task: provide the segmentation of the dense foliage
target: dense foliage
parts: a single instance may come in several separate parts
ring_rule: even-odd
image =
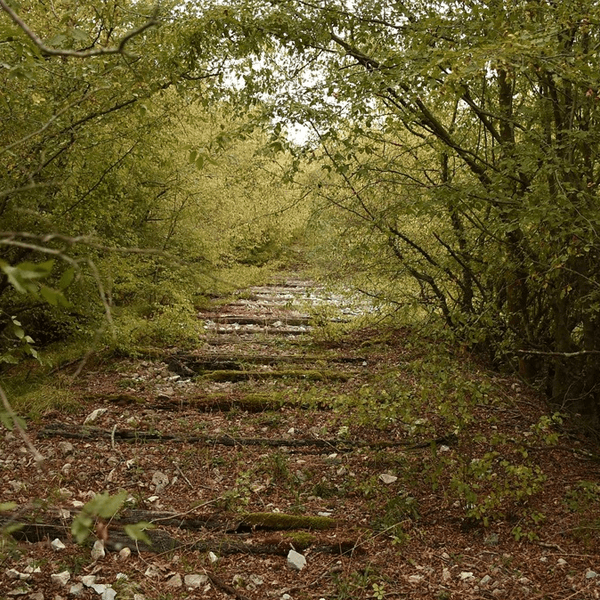
[[[600,295],[598,268],[599,103],[598,54],[600,31],[600,7],[590,0],[561,2],[476,0],[468,2],[408,1],[399,4],[369,0],[350,3],[334,0],[315,3],[292,0],[250,3],[244,1],[217,3],[203,13],[197,27],[218,31],[230,52],[261,54],[261,69],[246,70],[250,94],[260,81],[272,88],[274,118],[285,114],[312,126],[319,147],[314,155],[331,174],[315,185],[331,205],[345,212],[344,239],[371,268],[384,272],[430,313],[438,316],[445,327],[503,364],[512,364],[525,377],[543,383],[556,404],[570,407],[597,422],[599,414]]]
[[[164,4],[161,11],[139,2],[57,3],[22,2],[16,13],[6,4],[0,20],[2,47],[0,110],[0,154],[4,168],[0,171],[1,265],[6,276],[0,280],[0,323],[7,325],[0,355],[3,361],[17,361],[19,353],[33,351],[32,339],[39,343],[97,330],[103,313],[115,323],[117,333],[133,342],[130,332],[143,330],[142,320],[154,319],[168,343],[170,326],[175,337],[187,329],[193,334],[194,303],[198,296],[215,285],[218,270],[238,263],[258,266],[279,255],[301,227],[301,219],[282,219],[297,195],[290,187],[281,186],[280,173],[289,157],[268,154],[269,135],[257,127],[251,113],[242,120],[219,87],[222,58],[211,56],[200,60],[185,46],[177,10]]]
[[[8,332],[24,343],[14,287],[42,292],[51,304],[61,305],[61,290],[73,277],[59,268],[46,288],[38,285],[52,265],[40,263],[42,254],[59,256],[76,273],[70,316],[53,315],[57,334],[85,322],[97,304],[131,305],[143,298],[148,315],[162,305],[190,307],[189,289],[203,287],[196,277],[220,264],[263,263],[297,232],[303,220],[292,210],[301,191],[280,192],[280,184],[292,180],[324,201],[316,223],[334,242],[329,267],[350,270],[368,293],[424,310],[455,336],[545,387],[555,404],[572,408],[596,424],[600,416],[600,301],[598,219],[600,82],[597,69],[600,40],[600,7],[590,0],[503,0],[378,2],[229,0],[155,8],[140,2],[53,4],[50,25],[45,5],[24,1],[18,9],[25,28],[3,0],[0,145],[3,163],[0,201],[5,278],[0,283]],[[297,123],[307,127],[312,136],[304,155],[284,153],[283,134]],[[251,122],[266,116],[273,127],[269,134],[252,134]],[[129,247],[135,254],[113,253]]]

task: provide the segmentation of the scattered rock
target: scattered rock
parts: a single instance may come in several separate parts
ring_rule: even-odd
[[[241,587],[245,586],[245,582],[244,578],[240,575],[239,574],[235,574],[232,579],[232,583],[234,587]]]
[[[159,568],[154,565],[150,565],[146,570],[144,574],[146,577],[151,578],[156,578],[160,577],[161,574]]]
[[[65,586],[70,579],[71,575],[69,571],[63,571],[63,572],[56,574],[51,574],[51,579],[54,583]]]
[[[119,551],[118,556],[120,560],[124,560],[128,559],[131,555],[131,550],[130,548],[126,546]]]
[[[168,476],[164,473],[160,471],[154,471],[152,478],[152,483],[155,487],[155,493],[158,494],[169,484],[169,480]]]
[[[172,588],[178,588],[182,587],[183,583],[181,575],[178,573],[176,573],[168,579],[165,585]]]
[[[107,408],[98,408],[93,411],[86,417],[83,423],[85,425],[94,422],[108,410]]]
[[[28,588],[24,587],[20,587],[13,590],[12,590],[7,593],[8,596],[23,596],[29,594],[31,590]]]
[[[301,571],[306,565],[306,561],[305,557],[301,554],[293,550],[290,550],[287,556],[287,563],[288,567],[294,570]]]
[[[62,441],[57,444],[58,449],[63,456],[71,454],[74,452],[74,448],[73,444],[67,441]]]
[[[204,574],[189,574],[184,577],[184,583],[186,587],[191,588],[196,588],[207,583],[208,581],[208,576]]]
[[[422,575],[411,575],[408,577],[408,581],[411,583],[415,584],[419,583],[424,580],[424,576]]]
[[[96,540],[92,548],[91,553],[91,557],[94,562],[104,557],[106,553],[105,554],[104,542],[101,540]]]
[[[459,575],[460,580],[463,581],[470,581],[474,579],[474,577],[473,572],[461,572]]]
[[[586,579],[592,579],[597,577],[598,575],[596,572],[590,569],[586,572],[585,578],[586,576]]]
[[[71,586],[69,590],[69,595],[77,597],[81,595],[82,595],[84,588],[83,583],[76,583]]]
[[[29,600],[44,600],[44,594],[41,592],[37,592],[35,593],[34,593],[29,596]]]
[[[395,476],[385,473],[379,475],[379,479],[385,484],[390,484],[395,482],[398,478]]]
[[[561,558],[560,557],[557,561],[557,565],[560,566],[565,566],[567,565],[567,561],[565,559]]]
[[[479,584],[481,586],[487,586],[492,580],[491,576],[486,574],[480,581]]]
[[[86,576],[82,576],[81,579],[82,584],[86,586],[86,587],[90,587],[95,584],[96,576],[94,575],[90,575]]]
[[[443,568],[442,575],[442,580],[445,582],[449,581],[452,577],[449,569],[447,568]]]
[[[211,552],[208,553],[208,558],[210,563],[213,564],[217,563],[219,559],[218,558],[215,553]]]
[[[25,486],[24,482],[15,480],[10,480],[8,483],[13,489],[14,492],[17,493],[23,490]]]
[[[253,574],[249,576],[251,583],[258,586],[258,585],[262,585],[264,582],[263,578],[255,574]]]

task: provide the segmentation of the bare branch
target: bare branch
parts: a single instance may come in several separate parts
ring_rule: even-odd
[[[116,47],[94,49],[90,50],[82,51],[63,49],[58,49],[45,45],[43,41],[39,38],[7,3],[6,0],[0,0],[0,6],[9,16],[12,20],[30,39],[41,52],[42,54],[50,56],[55,56],[81,58],[86,58],[103,55],[127,54],[125,51],[125,46],[130,40],[151,27],[159,24],[156,14],[138,28],[132,30],[124,36]]]

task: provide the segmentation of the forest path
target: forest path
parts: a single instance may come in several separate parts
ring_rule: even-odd
[[[198,315],[206,327],[197,350],[183,352],[175,349],[148,350],[144,356],[97,364],[76,382],[82,409],[73,414],[49,413],[30,433],[46,460],[41,478],[17,435],[7,435],[3,447],[2,500],[19,504],[14,519],[27,524],[21,531],[20,557],[6,558],[0,577],[0,591],[7,594],[22,588],[25,596],[39,600],[61,597],[150,599],[185,598],[222,599],[307,598],[496,598],[567,597],[552,593],[581,590],[581,598],[597,597],[596,578],[587,575],[598,563],[595,547],[582,549],[572,537],[553,533],[548,543],[525,545],[514,536],[515,523],[501,519],[489,530],[467,517],[450,480],[452,466],[466,453],[465,468],[488,448],[486,440],[499,433],[527,431],[542,413],[536,398],[515,392],[515,384],[470,367],[466,396],[482,388],[504,400],[481,407],[476,426],[465,424],[458,436],[454,416],[436,414],[424,403],[419,373],[437,370],[428,342],[413,343],[406,330],[342,329],[365,309],[308,281],[289,279],[275,285],[250,288]],[[74,514],[96,493],[127,491],[127,508],[112,519],[95,519],[97,536],[104,541],[109,554],[93,561],[88,547],[74,544],[68,531]],[[551,484],[539,500],[544,505],[564,490],[565,483],[593,478],[597,467],[545,449],[542,456]],[[125,524],[148,521],[156,527],[147,531],[153,545],[132,541],[124,533]],[[459,384],[444,374],[438,389],[425,390],[435,404]],[[290,549],[304,556],[307,565],[299,570],[287,563]],[[567,528],[564,506],[554,503],[556,527]],[[37,540],[61,538],[66,547],[58,551]],[[70,580],[63,584],[56,575],[68,571]],[[33,560],[41,572],[27,572]]]

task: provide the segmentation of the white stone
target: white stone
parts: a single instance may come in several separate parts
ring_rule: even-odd
[[[169,578],[165,584],[165,585],[169,587],[176,588],[182,587],[183,584],[181,575],[178,572],[171,577]]]
[[[31,594],[28,599],[29,600],[44,600],[44,594],[41,592],[37,592],[32,594]]]
[[[215,553],[209,551],[208,556],[209,561],[211,564],[215,564],[219,560]]]
[[[61,454],[66,455],[73,453],[74,449],[74,448],[73,444],[67,441],[62,441],[58,443],[58,448],[61,453]]]
[[[301,571],[306,565],[306,559],[303,555],[299,553],[294,550],[290,550],[287,556],[287,563],[288,567],[294,570]]]
[[[462,572],[459,574],[459,578],[463,581],[468,581],[474,579],[474,576],[472,572]]]
[[[450,580],[452,577],[449,569],[447,568],[443,568],[442,575],[442,580],[446,582]]]
[[[565,559],[561,558],[560,557],[557,561],[557,565],[561,566],[565,566],[567,565],[567,561]]]
[[[9,579],[20,579],[21,574],[20,572],[12,568],[8,570],[7,569],[6,574]]]
[[[129,579],[128,575],[120,572],[121,573],[117,573],[116,578],[117,580],[121,580],[125,581]]]
[[[585,578],[586,576],[586,579],[592,579],[597,577],[598,575],[596,572],[590,569],[586,572]]]
[[[422,580],[423,582],[424,576],[422,575],[411,575],[408,577],[408,581],[411,583],[416,584],[421,582]]]
[[[208,576],[204,574],[189,574],[184,577],[184,582],[186,587],[191,588],[196,588],[207,583],[208,581]]]
[[[117,593],[110,585],[97,585],[93,587],[97,593],[101,594],[101,600],[115,600]],[[103,588],[101,592],[95,588]]]
[[[80,596],[83,592],[84,587],[82,583],[76,583],[71,586],[69,590],[69,595],[74,596]]]
[[[91,553],[91,557],[93,561],[97,561],[105,556],[104,542],[101,540],[96,540],[92,548]]]
[[[20,587],[22,588],[17,588],[7,593],[8,596],[22,596],[26,595],[30,593],[30,589]]]
[[[395,482],[398,478],[395,476],[385,473],[379,475],[379,479],[385,484],[390,484]]]
[[[146,570],[144,574],[146,577],[151,578],[158,578],[160,575],[160,570],[154,565],[150,565]]]
[[[480,580],[479,585],[482,586],[487,586],[492,580],[491,576],[487,574]]]
[[[154,471],[152,478],[152,483],[155,487],[155,493],[158,494],[169,484],[169,480],[168,476],[164,473],[160,471]]]
[[[66,547],[64,543],[58,538],[55,538],[51,543],[51,547],[56,551],[64,550]]]
[[[125,560],[131,556],[131,550],[130,548],[126,546],[120,550],[118,555],[120,560]]]
[[[85,425],[86,424],[91,423],[95,421],[101,416],[105,413],[106,413],[108,409],[106,408],[98,408],[93,411],[86,417],[83,424]]]
[[[63,586],[67,584],[67,583],[70,579],[71,575],[70,572],[66,570],[62,572],[57,574],[51,574],[51,579],[53,582]]]
[[[88,576],[83,576],[81,577],[81,581],[86,587],[90,587],[95,584],[96,576],[94,575],[86,575]]]

